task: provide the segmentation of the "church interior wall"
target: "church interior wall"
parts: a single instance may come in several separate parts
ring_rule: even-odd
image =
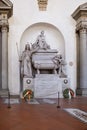
[[[21,49],[22,46],[20,45],[22,44],[28,40],[30,40],[27,42],[34,42],[35,39],[32,39],[39,33],[40,29],[45,29],[47,31],[48,39],[48,44],[50,44],[53,48],[58,47],[57,44],[57,43],[53,45],[53,40],[56,42],[56,40],[55,40],[50,38],[51,34],[54,34],[59,32],[54,30],[54,33],[49,33],[52,31],[52,26],[50,30],[49,31],[49,27],[45,27],[43,28],[41,25],[39,29],[38,26],[36,23],[47,23],[54,26],[58,29],[60,33],[58,34],[59,42],[63,42],[62,43],[64,42],[65,48],[65,59],[67,63],[67,67],[66,68],[67,74],[70,79],[70,86],[74,91],[76,88],[76,45],[75,26],[76,24],[74,20],[71,15],[73,15],[72,14],[78,6],[86,2],[87,2],[87,0],[75,0],[72,5],[70,0],[63,1],[59,0],[52,0],[50,1],[48,0],[47,10],[45,11],[39,11],[37,1],[28,0],[24,1],[18,0],[11,0],[11,1],[13,4],[13,15],[9,20],[9,28],[8,47],[8,62],[9,66],[8,70],[9,74],[9,87],[12,94],[19,94],[20,83],[19,80],[20,75],[19,72],[19,57],[20,53],[23,48]],[[36,30],[32,30],[32,28],[30,31],[27,29],[33,25],[37,25],[37,27],[33,28]],[[26,36],[24,37],[27,37],[23,42],[22,38],[25,31],[26,31]],[[29,37],[28,38],[28,33],[30,33]],[[52,43],[51,42],[52,39]]]

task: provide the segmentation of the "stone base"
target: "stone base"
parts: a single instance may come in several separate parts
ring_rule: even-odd
[[[4,89],[0,90],[0,97],[8,97],[8,90],[7,89]]]
[[[63,88],[64,89],[68,87],[67,84],[69,83],[68,80],[68,78],[64,79],[66,78],[59,78],[57,74],[40,74],[36,75],[36,77],[34,83],[34,97],[37,98],[58,98],[58,91],[59,93],[59,97],[62,98],[63,97],[63,93],[62,95],[63,92]],[[68,82],[68,83],[64,83],[64,80]]]
[[[33,92],[34,88],[34,79],[32,78],[23,78],[23,91],[26,89],[31,89]]]
[[[79,90],[79,87],[76,91],[76,94],[79,95],[83,96],[87,96],[87,88],[80,88]]]
[[[70,85],[69,79],[67,78],[59,78],[58,74],[37,74],[35,78],[34,79],[32,78],[24,78],[23,81],[23,90],[20,95],[21,95],[20,98],[21,96],[22,98],[22,94],[25,89],[32,89],[30,90],[34,91],[34,97],[37,98],[58,98],[58,91],[59,93],[59,97],[62,98],[63,96],[63,91],[64,89],[69,87]]]

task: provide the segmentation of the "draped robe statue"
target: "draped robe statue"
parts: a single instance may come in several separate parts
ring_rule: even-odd
[[[39,49],[38,45],[37,48],[32,50],[31,51],[30,46],[31,45],[27,44],[25,45],[25,49],[22,54],[20,59],[21,65],[21,70],[20,68],[21,73],[20,71],[22,79],[24,77],[32,77],[30,78],[34,77],[32,75],[32,59],[31,61],[32,57],[32,54],[38,50]]]

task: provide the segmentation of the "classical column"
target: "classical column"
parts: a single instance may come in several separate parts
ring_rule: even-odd
[[[80,89],[82,90],[82,94],[84,95],[86,91],[87,93],[87,29],[85,28],[79,30],[80,34]]]
[[[7,89],[8,87],[8,31],[7,33],[8,27],[6,26],[2,26],[2,30],[1,28],[2,32],[2,89]]]
[[[76,63],[77,67],[77,69],[76,67],[77,71],[76,75],[77,77],[77,89],[81,88],[80,87],[80,71],[79,73],[80,67],[80,38],[79,33],[80,32],[76,31],[76,41],[77,39],[76,44],[76,61],[77,65]],[[77,91],[77,93],[78,93],[78,92]]]
[[[77,38],[78,39],[77,42],[78,46],[77,44],[77,91],[78,93],[76,94],[86,95],[87,97],[87,3],[83,3],[85,4],[80,5],[74,12],[72,15],[72,16],[76,21],[76,31],[78,35]]]
[[[2,61],[2,39],[1,28],[0,30],[0,63],[1,61],[0,66],[0,89],[2,89],[2,72],[1,74],[2,70],[2,63],[1,65]]]

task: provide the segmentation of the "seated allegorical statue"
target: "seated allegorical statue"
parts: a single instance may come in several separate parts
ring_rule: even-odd
[[[53,61],[56,66],[57,64],[57,68],[53,68],[56,69],[58,70],[59,77],[66,77],[68,76],[64,73],[63,68],[63,66],[66,65],[65,61],[63,59],[61,54],[58,54],[60,55],[55,55],[57,56],[53,57],[52,61]]]
[[[32,45],[32,49],[35,49],[38,45],[40,49],[44,49],[45,50],[50,49],[50,47],[46,42],[45,38],[44,31],[41,31],[40,35],[38,35],[38,36],[35,43],[33,44]]]

